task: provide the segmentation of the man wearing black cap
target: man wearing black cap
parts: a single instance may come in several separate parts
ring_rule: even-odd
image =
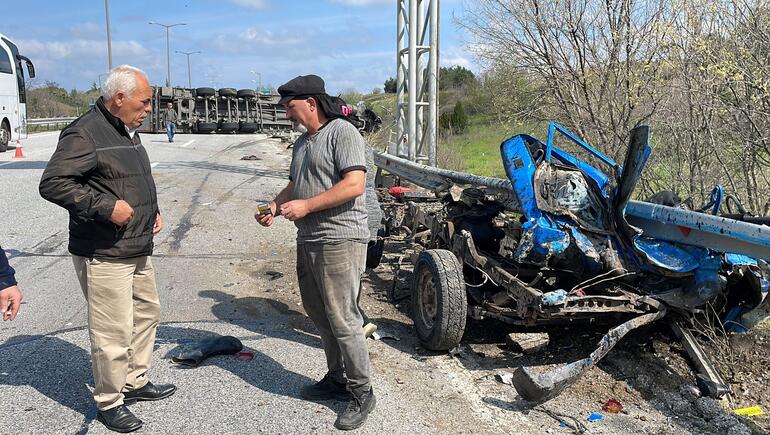
[[[262,226],[271,226],[274,215],[282,215],[297,225],[297,274],[304,308],[320,332],[327,362],[328,372],[321,381],[303,388],[300,395],[309,400],[349,400],[347,407],[334,424],[337,428],[347,430],[361,427],[376,403],[369,376],[369,357],[362,327],[362,318],[357,302],[360,286],[360,277],[364,270],[369,233],[365,201],[366,143],[355,127],[344,119],[341,109],[325,91],[323,79],[315,75],[297,76],[279,88],[280,103],[285,105],[287,119],[308,129],[294,144],[288,184],[270,205],[270,214],[258,211],[254,216]]]

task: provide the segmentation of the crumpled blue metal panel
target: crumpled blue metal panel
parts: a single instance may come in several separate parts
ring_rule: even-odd
[[[530,220],[522,224],[522,233],[519,244],[514,255],[515,260],[521,263],[530,264],[540,266],[546,266],[550,259],[563,253],[568,247],[570,243],[570,238],[568,233],[552,227],[550,223],[544,218]]]
[[[665,268],[673,272],[684,273],[694,271],[698,266],[697,260],[690,255],[687,251],[673,244],[658,240],[644,237],[638,237],[635,241],[635,245],[642,253],[646,255],[646,260],[656,266]]]

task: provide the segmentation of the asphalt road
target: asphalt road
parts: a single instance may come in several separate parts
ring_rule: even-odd
[[[321,377],[326,372],[320,342],[300,307],[253,295],[261,291],[296,292],[296,279],[292,276],[295,229],[291,223],[281,219],[269,231],[258,226],[251,215],[257,202],[269,200],[286,184],[290,152],[279,140],[260,135],[177,135],[175,143],[168,143],[163,135],[141,135],[152,161],[165,227],[157,238],[154,260],[163,309],[150,379],[158,383],[175,382],[179,392],[165,401],[134,404],[131,409],[146,422],[140,433],[334,433],[333,421],[345,404],[333,402],[315,404],[299,399],[298,388]],[[0,155],[0,202],[3,206],[0,240],[15,267],[25,300],[17,321],[0,323],[0,433],[108,433],[95,419],[96,411],[89,392],[92,387],[85,305],[67,250],[67,216],[64,210],[39,198],[37,184],[57,141],[57,133],[45,133],[23,140],[24,159],[13,159],[13,149]],[[360,433],[441,433],[417,395],[405,395],[396,380],[379,377],[374,384],[379,406]],[[214,333],[239,337],[247,349],[255,352],[252,361],[228,356],[218,357],[195,369],[184,369],[171,363],[170,358],[195,341]],[[273,283],[264,272],[284,269],[284,276]],[[378,351],[406,359],[393,349],[383,345]],[[239,160],[245,155],[255,155],[257,160]]]

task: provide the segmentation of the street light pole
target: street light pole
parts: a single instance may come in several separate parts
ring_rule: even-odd
[[[155,24],[163,27],[166,29],[167,51],[167,78],[166,85],[167,87],[171,86],[171,72],[170,51],[170,35],[169,28],[177,26],[186,25],[186,23],[177,23],[169,25],[163,24],[158,22],[150,21],[149,24]]]
[[[175,53],[183,54],[187,56],[188,76],[188,88],[192,89],[191,84],[191,78],[190,59],[190,55],[195,54],[201,53],[201,51],[188,52],[180,51],[175,51]]]
[[[112,63],[111,40],[110,28],[109,7],[109,0],[105,0],[106,25],[107,37],[108,59],[108,66],[110,71],[112,68]]]
[[[254,70],[251,70],[250,73],[256,74],[258,77],[259,82],[259,86],[258,90],[260,90],[261,92],[262,86],[261,77],[261,73],[258,72]]]

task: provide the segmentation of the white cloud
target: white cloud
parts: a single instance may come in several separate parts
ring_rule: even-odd
[[[22,40],[18,42],[18,46],[23,47],[23,52],[32,59],[46,60],[75,59],[92,58],[96,56],[106,56],[107,52],[107,45],[106,40],[93,40],[78,39],[66,42],[29,40]],[[141,56],[146,56],[149,52],[143,45],[136,41],[112,41],[112,47],[113,55],[117,54],[128,57]]]
[[[266,9],[270,6],[269,0],[228,0],[233,4],[246,8],[259,10]]]
[[[390,4],[395,6],[393,0],[332,0],[332,2],[349,6],[358,7],[363,7],[379,5],[383,5]]]

